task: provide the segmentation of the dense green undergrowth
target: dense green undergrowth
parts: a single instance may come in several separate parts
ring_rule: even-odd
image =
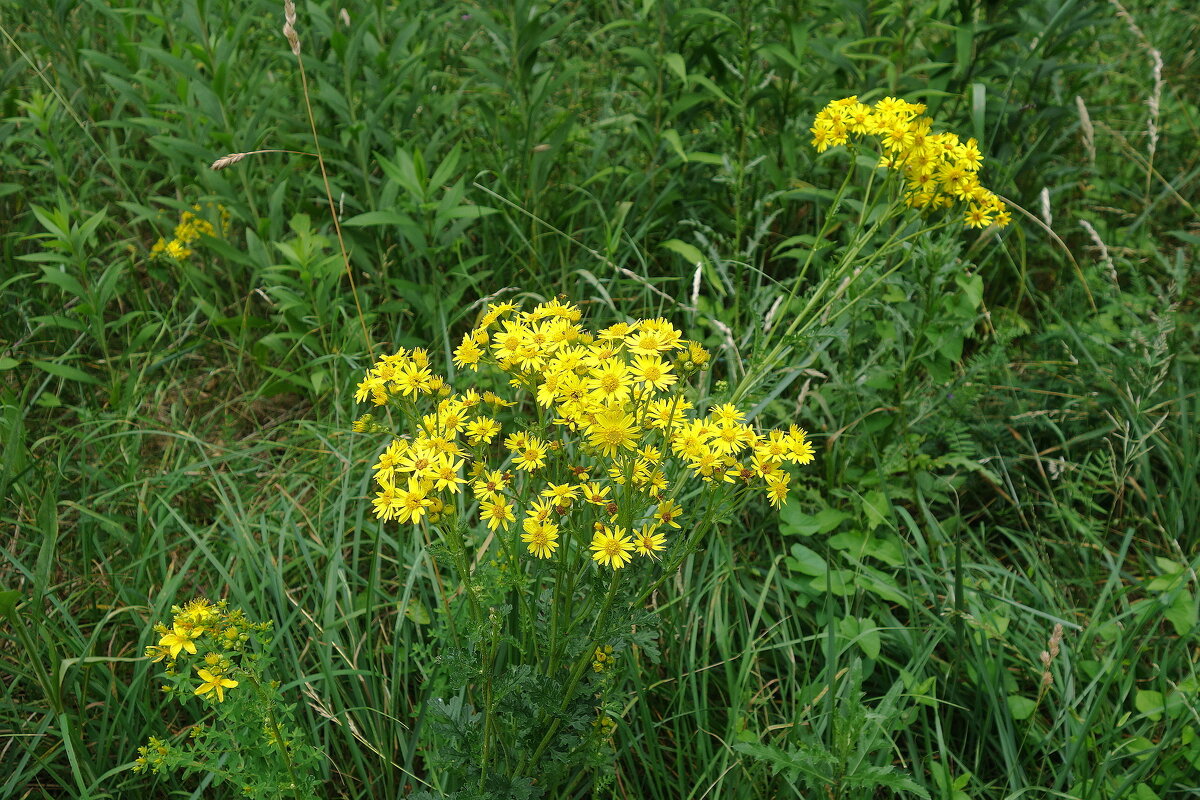
[[[389,3],[303,4],[299,22],[313,112],[351,267],[340,256],[297,72],[276,2],[0,2],[0,548],[0,603],[8,613],[0,629],[0,797],[235,797],[201,780],[131,773],[136,750],[150,735],[184,736],[189,720],[164,697],[142,650],[172,604],[208,594],[272,622],[283,693],[320,752],[327,797],[388,798],[442,786],[419,749],[438,651],[436,577],[422,541],[365,513],[377,442],[350,432],[353,386],[379,349],[424,346],[444,361],[485,300],[570,296],[598,322],[664,316],[715,353],[705,397],[738,396],[764,425],[803,424],[819,454],[780,516],[751,505],[685,563],[662,603],[658,652],[625,659],[636,692],[619,711],[610,757],[572,795],[659,798],[919,796],[893,777],[906,774],[932,798],[1178,798],[1200,793],[1200,678],[1197,674],[1200,415],[1196,328],[1197,156],[1196,13],[1143,3],[560,3]],[[1020,209],[1005,231],[937,230],[866,270],[803,337],[778,337],[853,238],[862,194],[829,205],[849,166],[844,152],[815,155],[807,128],[822,105],[844,95],[919,99],[942,124],[980,141],[989,185]],[[152,253],[191,211],[213,224],[182,260]],[[258,149],[270,151],[213,172],[215,158]]]

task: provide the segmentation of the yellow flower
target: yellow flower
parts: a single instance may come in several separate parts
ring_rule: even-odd
[[[165,250],[167,255],[174,259],[182,261],[192,254],[192,250],[186,247],[184,243],[178,239],[174,239],[166,245]]]
[[[165,635],[159,640],[159,646],[168,649],[171,658],[176,658],[180,652],[184,650],[193,655],[197,653],[197,648],[194,642],[203,632],[204,628],[194,628],[189,625],[176,624],[172,632]]]
[[[494,500],[498,498],[509,483],[508,477],[502,472],[498,470],[484,472],[472,485],[475,496],[483,500]]]
[[[992,222],[990,209],[980,207],[972,204],[966,213],[964,218],[964,222],[967,227],[976,228],[981,228],[988,227]]]
[[[542,497],[550,498],[556,506],[560,507],[567,506],[576,498],[579,487],[568,484],[555,484],[551,482],[547,484],[547,488],[540,493]]]
[[[415,363],[402,364],[393,379],[393,384],[402,396],[415,396],[420,393],[428,393],[432,388],[431,384],[433,377],[431,371]]]
[[[436,459],[431,469],[434,476],[434,491],[448,489],[451,494],[459,493],[459,485],[466,483],[458,474],[464,462],[460,459],[456,463],[453,456],[443,454]]]
[[[396,490],[396,509],[393,516],[401,522],[419,523],[422,517],[430,505],[430,499],[426,497],[427,491],[425,484],[417,478],[409,477],[407,483],[407,490]]]
[[[668,499],[660,503],[654,516],[662,523],[678,529],[681,526],[676,521],[681,515],[681,507],[672,499]]]
[[[558,546],[558,526],[551,522],[540,522],[535,525],[528,527],[526,532],[521,535],[521,540],[527,544],[529,553],[538,558],[546,559],[551,557]]]
[[[634,539],[635,548],[638,553],[645,556],[656,557],[657,553],[665,550],[665,535],[656,531],[656,526],[647,526],[640,529]]]
[[[481,502],[481,519],[486,521],[488,529],[495,531],[497,527],[503,527],[506,531],[510,523],[515,520],[512,507],[503,497],[497,497],[493,500],[485,500]]]
[[[474,371],[478,371],[478,364],[483,352],[473,339],[470,334],[464,334],[461,344],[455,349],[453,360],[455,365],[461,368],[468,367]]]
[[[220,674],[214,674],[208,670],[203,668],[198,670],[197,675],[201,678],[203,682],[194,692],[195,695],[204,695],[214,691],[216,692],[218,702],[223,702],[224,698],[224,690],[227,688],[234,688],[238,686],[239,682],[227,678]]]
[[[544,466],[547,449],[545,442],[533,436],[528,436],[521,447],[514,454],[514,463],[517,469],[532,472]]]
[[[780,471],[780,472],[769,474],[766,477],[767,486],[766,491],[767,496],[771,505],[777,507],[786,502],[789,490],[789,483],[790,477],[788,473]]]
[[[814,458],[814,450],[811,444],[807,439],[807,432],[793,424],[789,430],[788,437],[790,441],[790,451],[787,460],[800,465],[806,465],[812,462]]]
[[[400,506],[400,500],[399,496],[401,492],[390,480],[379,478],[378,481],[382,490],[376,493],[372,503],[376,517],[386,521],[393,517]]]
[[[650,356],[636,356],[631,366],[630,371],[635,381],[663,392],[676,382],[677,377],[671,373],[672,367],[656,355]]]
[[[624,528],[619,527],[611,528],[606,527],[599,531],[595,532],[590,548],[593,552],[591,557],[602,566],[609,566],[615,570],[623,567],[632,560],[631,552],[634,548],[634,544],[627,535]]]
[[[601,367],[593,371],[590,383],[592,396],[598,403],[621,403],[629,399],[630,391],[629,370],[625,363],[617,359],[613,359],[603,363]]]
[[[500,423],[488,417],[479,417],[467,424],[466,430],[467,440],[470,445],[489,444],[501,430]]]
[[[634,418],[619,407],[610,407],[595,416],[594,420],[586,429],[591,443],[606,457],[613,459],[622,448],[631,450],[636,447],[638,432]]]

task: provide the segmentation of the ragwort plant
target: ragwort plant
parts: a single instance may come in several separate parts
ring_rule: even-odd
[[[413,526],[435,559],[454,579],[440,586],[447,636],[429,712],[437,737],[426,757],[431,779],[444,796],[490,798],[557,796],[579,786],[593,769],[612,761],[609,740],[624,699],[616,677],[633,646],[654,659],[655,616],[646,603],[729,513],[752,496],[764,494],[775,507],[787,501],[792,467],[811,463],[814,450],[803,429],[758,431],[728,402],[698,413],[686,380],[707,367],[711,355],[663,318],[620,322],[595,332],[582,327],[580,308],[556,298],[524,312],[511,302],[492,303],[454,351],[455,378],[436,375],[425,350],[403,348],[378,360],[359,384],[356,399],[378,407],[355,422],[356,430],[389,437],[373,469],[378,489],[372,501],[378,519]],[[603,784],[603,769],[591,778]]]
[[[316,768],[322,756],[308,743],[305,733],[293,724],[293,707],[282,703],[278,682],[267,679],[272,623],[252,623],[240,609],[230,609],[225,601],[214,603],[199,597],[185,605],[172,607],[171,626],[160,623],[153,626],[159,642],[146,648],[145,656],[165,666],[162,690],[186,707],[202,701],[212,712],[211,722],[193,724],[179,742],[154,736],[140,748],[132,770],[174,777],[202,774],[215,785],[231,784],[240,796],[264,800],[318,798]]]

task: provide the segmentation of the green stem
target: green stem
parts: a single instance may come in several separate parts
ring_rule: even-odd
[[[603,604],[588,636],[590,644],[585,648],[570,677],[559,710],[560,715],[567,710],[576,687],[593,658],[594,649],[597,643],[595,637],[598,631],[602,629],[613,604],[622,575],[621,571],[615,571]],[[551,742],[561,723],[561,717],[551,721],[546,733],[533,754],[520,768],[515,777],[523,777],[530,767],[537,762]]]
[[[274,712],[274,692],[268,692],[254,674],[246,673],[250,680],[259,694],[266,711],[268,724],[270,728],[272,737],[286,767],[290,781],[293,795],[299,800],[303,797],[300,792],[300,782],[296,774],[292,760],[287,750],[281,730]]]

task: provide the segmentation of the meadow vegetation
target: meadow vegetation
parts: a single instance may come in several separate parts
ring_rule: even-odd
[[[362,799],[403,797],[828,798],[1182,798],[1200,793],[1200,394],[1196,316],[1200,116],[1195,10],[1145,2],[881,2],[769,0],[451,3],[371,0],[299,4],[295,56],[276,0],[0,1],[0,798],[310,796]],[[699,493],[674,495],[689,518],[677,533],[654,493],[600,525],[568,591],[595,616],[549,623],[561,595],[536,593],[560,538],[540,520],[518,541],[493,497],[486,517],[447,477],[442,497],[471,509],[438,530],[443,509],[408,483],[380,502],[378,469],[393,439],[368,413],[381,356],[416,352],[451,383],[476,380],[462,349],[494,308],[511,302],[514,315],[561,303],[583,310],[590,332],[650,319],[682,336],[663,355],[679,386],[645,372],[656,347],[629,347],[647,386],[809,445],[813,456],[759,467],[753,490],[707,514]],[[1012,221],[905,208],[898,180],[867,147],[813,147],[818,112],[848,95],[869,104],[900,97],[983,153],[980,176]],[[620,458],[644,416],[554,436],[528,400],[544,446]],[[618,543],[642,518],[686,549]],[[444,413],[398,395],[393,433]],[[203,770],[176,756],[189,740],[212,754]],[[519,654],[534,651],[544,677],[520,672]],[[511,391],[494,372],[480,390]],[[239,762],[262,780],[238,783]],[[620,480],[641,485],[632,460]]]

